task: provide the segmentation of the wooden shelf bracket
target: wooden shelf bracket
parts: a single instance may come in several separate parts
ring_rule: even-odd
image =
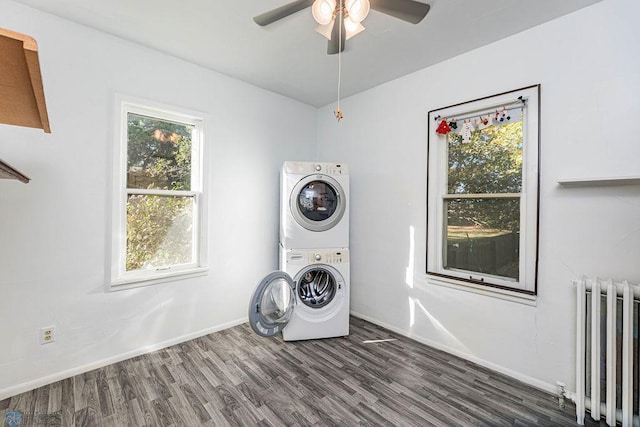
[[[43,129],[47,133],[51,133],[46,106],[39,61],[37,43],[32,37],[9,30],[0,28],[0,76],[0,123]]]

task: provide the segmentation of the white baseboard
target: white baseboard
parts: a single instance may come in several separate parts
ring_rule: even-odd
[[[246,317],[209,328],[204,329],[154,344],[143,347],[121,354],[80,366],[66,370],[25,382],[0,390],[0,401],[8,398],[61,380],[115,363],[174,345],[242,324],[248,321]]]
[[[18,384],[14,386],[0,390],[0,401],[4,399],[80,374],[128,359],[168,347],[206,335],[239,325],[248,321],[247,317],[236,320],[144,347],[77,367]],[[487,361],[470,354],[448,347],[420,336],[408,334],[406,331],[380,321],[358,312],[353,311],[349,314],[380,326],[421,343],[473,362],[492,370],[506,375],[549,393],[556,394],[558,385],[548,383]]]
[[[534,387],[552,394],[556,394],[558,389],[556,384],[553,385],[521,373],[487,361],[479,358],[471,354],[454,349],[420,336],[410,334],[406,331],[380,321],[363,314],[351,310],[350,314],[356,317],[377,325],[401,335],[421,343],[464,359],[475,363],[484,367],[503,374],[521,381]]]

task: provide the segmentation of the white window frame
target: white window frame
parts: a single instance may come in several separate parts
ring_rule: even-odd
[[[208,271],[206,263],[207,246],[205,238],[206,234],[206,204],[204,198],[204,158],[203,154],[204,128],[204,114],[151,101],[116,95],[114,113],[113,178],[111,236],[111,255],[110,276],[107,281],[110,290],[119,290],[206,275]],[[126,247],[127,199],[129,194],[189,196],[194,198],[193,224],[194,262],[191,263],[153,269],[126,271]],[[194,126],[194,133],[192,137],[191,190],[185,191],[135,189],[127,189],[127,166],[128,122],[127,118],[129,113],[138,114]]]
[[[428,173],[427,196],[427,238],[426,271],[428,279],[432,283],[468,290],[477,290],[481,293],[500,294],[531,299],[537,295],[538,223],[539,201],[540,85],[536,85],[434,110],[428,112]],[[520,196],[520,205],[519,280],[510,280],[506,278],[474,272],[444,268],[444,251],[446,247],[445,220],[445,199],[451,198],[447,188],[448,158],[448,145],[445,137],[436,133],[439,122],[437,118],[457,118],[478,116],[500,108],[505,105],[517,104],[521,101],[524,109],[523,126],[523,181]]]

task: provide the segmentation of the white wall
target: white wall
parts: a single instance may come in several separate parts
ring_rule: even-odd
[[[569,177],[595,177],[640,174],[640,136],[634,125],[640,116],[640,31],[637,24],[640,3],[634,0],[603,0],[603,2],[341,101],[344,119],[338,124],[332,114],[335,104],[319,110],[319,147],[321,160],[348,161],[352,175],[351,196],[352,312],[410,336],[474,360],[552,391],[559,379],[574,389],[574,327],[575,299],[571,279],[583,274],[640,281],[640,186],[573,189],[559,188],[556,180]],[[540,247],[537,307],[440,287],[428,282],[425,275],[426,155],[426,117],[429,110],[538,83],[542,84]]]
[[[176,59],[6,0],[0,0],[0,27],[32,35],[39,43],[39,54],[52,133],[48,135],[39,130],[0,125],[0,157],[33,179],[27,186],[17,181],[0,180],[0,362],[0,398],[69,375],[71,371],[129,356],[145,348],[150,348],[245,321],[250,294],[260,278],[277,267],[278,209],[278,174],[283,160],[312,159],[316,156],[317,109]],[[105,292],[105,264],[109,212],[113,104],[115,92],[203,112],[209,116],[205,152],[209,165],[208,194],[209,212],[209,276],[113,293]],[[55,325],[57,342],[42,347],[37,341],[40,327]]]

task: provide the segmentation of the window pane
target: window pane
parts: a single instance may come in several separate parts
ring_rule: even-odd
[[[502,198],[498,199],[482,198],[476,199],[454,199],[445,201],[445,206],[447,217],[445,259],[444,268],[461,270],[504,277],[519,280],[519,250],[520,202],[519,198]]]
[[[511,193],[520,193],[522,186],[522,120],[504,125],[492,125],[480,130],[472,131],[470,142],[464,142],[461,133],[452,133],[447,134],[448,152],[448,194]]]
[[[193,253],[194,244],[193,239],[193,220],[194,198],[190,196],[185,197],[138,195],[129,195],[127,202],[127,241],[126,270],[152,269],[194,262]]]
[[[127,114],[127,151],[127,188],[144,188],[174,190],[191,190],[191,145],[194,126],[131,113]]]

